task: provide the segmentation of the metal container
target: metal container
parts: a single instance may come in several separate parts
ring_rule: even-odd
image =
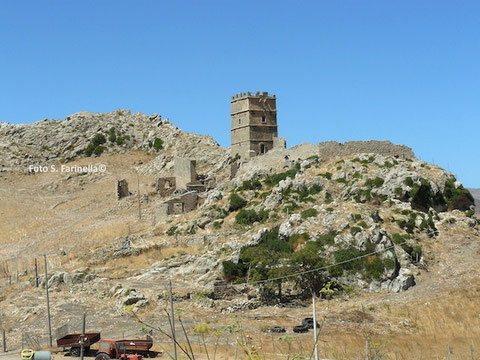
[[[49,351],[35,351],[33,359],[36,360],[51,360],[52,358],[51,352]]]

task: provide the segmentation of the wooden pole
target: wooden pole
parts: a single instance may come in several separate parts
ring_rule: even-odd
[[[2,329],[2,334],[3,350],[5,352],[7,352],[6,337],[6,333],[4,329]]]
[[[84,358],[84,349],[85,337],[86,319],[86,315],[84,312],[83,316],[82,325],[82,337],[80,340],[80,346],[81,344],[80,351],[80,359],[83,360]]]
[[[170,279],[169,284],[170,298],[171,318],[171,325],[172,335],[174,350],[174,356],[175,360],[177,360],[177,353],[176,338],[175,323],[175,319],[173,303],[173,296],[172,283]]]
[[[318,360],[318,347],[317,330],[316,311],[316,300],[315,293],[312,293],[312,304],[313,320],[314,340],[314,356],[315,360]]]
[[[139,180],[139,175],[137,171],[137,186],[138,202],[138,206],[139,218],[141,221],[141,208],[140,197]]]
[[[35,286],[38,287],[39,285],[38,270],[38,266],[37,259],[36,257],[34,262],[35,270]]]
[[[48,278],[47,263],[47,259],[45,254],[44,256],[45,278],[46,299],[47,301],[47,316],[48,320],[49,340],[49,346],[53,348],[52,335],[51,323],[50,306],[49,296],[48,283]]]

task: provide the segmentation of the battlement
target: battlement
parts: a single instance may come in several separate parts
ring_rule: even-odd
[[[257,91],[253,94],[250,92],[248,92],[238,93],[231,97],[231,99],[232,101],[245,98],[250,98],[254,97],[258,98],[262,97],[263,98],[267,98],[276,99],[276,95],[269,95],[268,92],[263,92]]]

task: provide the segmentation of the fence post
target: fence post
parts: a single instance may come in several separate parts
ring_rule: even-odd
[[[86,315],[84,312],[83,316],[82,327],[82,337],[80,343],[81,346],[80,351],[80,360],[84,360],[84,349],[85,339],[86,319]]]
[[[45,287],[46,291],[47,309],[48,326],[49,334],[49,343],[50,349],[53,345],[52,336],[51,321],[50,310],[50,306],[48,284],[48,279],[47,262],[46,255],[44,255],[45,276]]]
[[[37,259],[37,258],[34,259],[35,275],[35,287],[39,287],[38,269]]]
[[[314,347],[314,356],[315,360],[318,360],[318,341],[317,334],[316,315],[316,303],[315,292],[312,292],[312,305],[313,319]]]
[[[5,352],[7,352],[6,337],[6,333],[4,329],[2,327],[2,334],[3,350]]]
[[[170,299],[171,317],[171,323],[172,337],[174,348],[174,354],[175,360],[177,360],[178,359],[177,354],[176,333],[175,328],[175,320],[174,316],[175,316],[174,312],[173,299],[173,295],[172,282],[170,279],[169,284]]]

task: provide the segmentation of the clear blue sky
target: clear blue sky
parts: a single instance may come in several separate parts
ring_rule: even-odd
[[[286,136],[289,146],[305,142],[386,139],[412,147],[419,158],[438,164],[455,173],[467,187],[480,187],[479,157],[480,151],[480,1],[326,1],[241,1],[217,0],[154,1],[96,0],[21,1],[3,0],[0,7],[0,120],[15,123],[30,123],[46,118],[62,118],[79,111],[108,112],[119,108],[148,113],[161,113],[185,131],[212,135],[221,145],[229,146],[229,99],[234,93],[260,90],[278,94],[279,136]]]

